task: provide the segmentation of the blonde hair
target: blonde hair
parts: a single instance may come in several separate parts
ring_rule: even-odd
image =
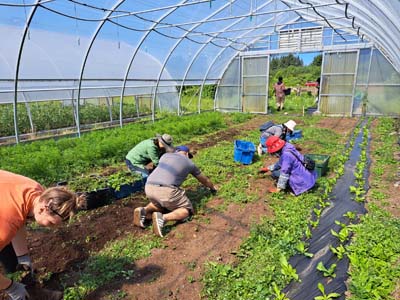
[[[53,187],[45,190],[40,197],[40,201],[45,201],[51,211],[55,214],[60,216],[64,220],[65,220],[71,217],[75,214],[77,210],[86,208],[86,198],[84,194],[79,195],[72,192],[63,187]]]

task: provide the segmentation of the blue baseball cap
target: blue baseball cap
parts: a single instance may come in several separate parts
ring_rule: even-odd
[[[188,153],[189,158],[192,158],[193,156],[191,152],[190,154],[190,150],[189,147],[188,147],[184,145],[180,145],[182,146],[178,146],[175,148],[175,152],[179,152],[182,151]]]

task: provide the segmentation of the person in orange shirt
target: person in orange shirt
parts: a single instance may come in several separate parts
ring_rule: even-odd
[[[26,235],[25,223],[28,217],[33,217],[39,225],[46,227],[56,225],[69,218],[75,213],[77,209],[85,206],[85,195],[78,196],[64,188],[56,187],[45,189],[37,182],[29,178],[0,169],[0,253],[11,245],[17,255],[18,263],[32,270],[32,263],[28,251]],[[27,300],[29,296],[23,284],[13,281],[0,273],[0,290],[5,292],[13,300]]]

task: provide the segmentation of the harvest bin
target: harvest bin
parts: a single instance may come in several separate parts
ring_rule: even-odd
[[[118,200],[127,197],[136,192],[140,191],[144,189],[144,181],[140,180],[130,184],[125,184],[121,185],[117,192],[117,190],[115,189],[113,190],[115,199]]]
[[[234,160],[235,162],[239,162],[243,164],[250,164],[252,163],[252,159],[254,155],[255,149],[256,151],[255,145],[251,142],[240,140],[235,140],[234,145]]]
[[[294,130],[292,134],[288,134],[286,137],[286,141],[294,141],[302,138],[302,130]]]
[[[315,162],[315,170],[317,171],[318,177],[324,176],[326,173],[328,168],[328,164],[330,157],[329,155],[313,154],[306,154],[303,156],[313,159]]]

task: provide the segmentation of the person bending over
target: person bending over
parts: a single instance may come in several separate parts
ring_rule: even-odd
[[[257,148],[257,151],[260,156],[265,153],[267,152],[266,142],[269,136],[276,136],[283,140],[286,140],[286,136],[289,134],[293,134],[296,125],[296,121],[290,120],[282,124],[280,124],[274,125],[263,131],[260,135],[260,142]]]
[[[153,223],[153,230],[155,234],[163,237],[163,228],[165,223],[169,221],[181,221],[193,214],[193,207],[191,202],[187,196],[184,189],[180,188],[181,184],[185,181],[189,174],[192,174],[200,183],[209,188],[212,193],[216,193],[216,189],[210,179],[202,173],[196,165],[191,161],[192,155],[187,146],[178,146],[174,153],[166,153],[161,158],[158,166],[148,177],[145,187],[145,192],[150,202],[146,207],[139,207],[134,210],[134,225],[144,228],[144,223],[146,219],[152,217]]]
[[[271,172],[272,177],[277,178],[277,186],[269,190],[270,193],[279,192],[288,188],[289,186],[293,193],[297,196],[313,188],[316,182],[317,174],[315,170],[310,171],[303,166],[304,156],[299,152],[296,149],[293,145],[275,136],[271,136],[266,141],[268,152],[279,157],[279,161],[276,163],[260,170],[262,172]]]
[[[18,259],[18,263],[23,266],[32,273],[32,264],[27,245],[25,224],[28,218],[33,217],[39,225],[47,227],[56,225],[69,218],[80,208],[84,207],[86,202],[84,194],[79,196],[61,187],[56,187],[45,189],[37,182],[29,178],[0,169],[0,253],[12,247]],[[13,300],[26,300],[29,296],[24,285],[7,278],[4,274],[0,274],[0,289],[7,294]]]
[[[126,156],[126,160],[125,161],[127,166],[132,173],[137,173],[141,175],[143,180],[145,181],[149,175],[158,164],[161,156],[162,155],[167,152],[172,152],[174,148],[173,148],[172,144],[173,140],[169,134],[165,134],[161,135],[157,134],[155,138],[148,139],[141,142],[131,149]],[[152,166],[147,166],[152,162]]]

